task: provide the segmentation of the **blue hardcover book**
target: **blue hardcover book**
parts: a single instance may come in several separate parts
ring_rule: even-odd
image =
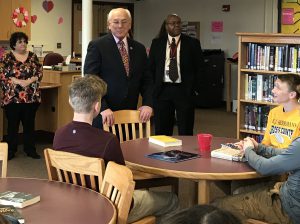
[[[179,150],[169,150],[171,151],[166,151],[154,153],[146,155],[146,157],[155,159],[164,161],[169,162],[175,163],[184,161],[192,159],[198,158],[201,156],[198,154],[192,153]]]

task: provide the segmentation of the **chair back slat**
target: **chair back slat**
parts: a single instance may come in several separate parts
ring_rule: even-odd
[[[123,131],[122,124],[116,124],[117,128],[118,132],[117,130],[117,136],[118,134],[121,144],[124,140],[124,136],[126,138],[123,133]]]
[[[117,164],[113,162],[109,162],[106,168],[105,177],[104,175],[103,183],[101,187],[101,193],[110,199],[116,207],[118,211],[118,224],[125,224],[127,221],[129,211],[133,195],[134,188],[135,184],[132,173],[129,168],[125,166]]]
[[[86,187],[87,186],[85,178],[85,175],[81,174],[80,175],[81,186]],[[91,188],[93,187],[91,186],[90,186]]]
[[[137,137],[136,133],[136,129],[135,125],[137,124],[134,123],[132,124],[131,125],[132,139],[133,140],[135,140]]]
[[[140,111],[136,110],[120,110],[118,111],[114,111],[115,124],[110,127],[104,124],[102,128],[106,131],[111,132],[116,135],[119,139],[121,143],[125,141],[132,140],[139,138],[149,137],[150,135],[150,121],[143,123],[140,120]]]
[[[68,171],[62,170],[63,175],[66,180],[67,183],[70,183],[71,182],[67,172]]]
[[[57,174],[57,178],[60,182],[64,182],[63,175],[62,177],[61,170],[60,169],[56,169]]]
[[[71,174],[72,179],[74,184],[77,185],[78,185],[77,178],[76,179],[76,174],[74,172],[70,172]]]
[[[125,128],[125,136],[126,136],[125,140],[126,142],[129,138],[129,134],[128,123],[126,123],[124,124]]]
[[[48,175],[48,179],[63,182],[79,185],[84,187],[88,187],[99,192],[102,182],[105,168],[103,159],[99,158],[88,157],[72,153],[60,151],[56,151],[51,149],[45,149],[44,152]],[[95,179],[96,176],[97,182]],[[86,181],[89,180],[89,182]]]
[[[0,161],[2,162],[1,171],[1,177],[4,178],[7,176],[7,168],[8,152],[8,144],[6,143],[0,143]]]
[[[91,175],[90,177],[91,185],[91,189],[96,190],[97,190],[96,179],[96,177]]]

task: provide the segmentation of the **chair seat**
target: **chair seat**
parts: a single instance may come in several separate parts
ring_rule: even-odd
[[[142,219],[132,223],[133,224],[155,224],[156,220],[155,216],[150,216],[146,217]]]

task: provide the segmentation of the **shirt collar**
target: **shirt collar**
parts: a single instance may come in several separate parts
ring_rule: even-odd
[[[178,39],[179,40],[181,35],[180,35],[173,37],[168,34],[168,39],[170,44],[172,42],[172,38],[175,38],[175,42],[178,43]]]
[[[121,40],[123,41],[126,46],[127,44],[127,37],[125,37]],[[117,37],[113,35],[115,41],[118,45],[119,39],[118,37],[117,39]]]

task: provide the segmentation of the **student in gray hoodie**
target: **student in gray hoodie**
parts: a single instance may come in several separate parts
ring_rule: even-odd
[[[270,223],[300,223],[300,137],[298,137],[284,150],[258,144],[254,139],[248,138],[244,139],[240,145],[250,166],[254,168],[259,173],[263,175],[274,175],[286,173],[290,173],[286,182],[268,183],[263,187],[241,194],[233,196],[228,196],[212,203],[218,207],[228,210],[232,212],[241,218],[251,218],[261,220]]]

